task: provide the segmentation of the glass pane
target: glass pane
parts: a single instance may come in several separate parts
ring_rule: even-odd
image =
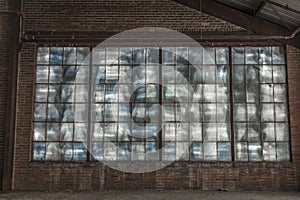
[[[229,79],[229,74],[228,67],[226,66],[218,65],[217,67],[216,82],[219,83],[227,83]]]
[[[175,144],[177,143],[173,142],[165,142],[163,143],[162,156],[162,160],[167,161],[174,161],[175,159],[175,154],[176,150],[175,149]]]
[[[260,124],[255,124],[251,123],[251,125],[249,122],[248,127],[248,140],[251,141],[261,141],[261,133]]]
[[[261,153],[262,149],[261,144],[259,143],[249,143],[249,160],[252,161],[261,161],[262,157]]]
[[[87,124],[83,123],[75,123],[74,132],[74,141],[86,141],[87,133]]]
[[[203,107],[204,121],[207,122],[215,122],[217,117],[217,112],[216,114],[217,107],[216,109],[216,104],[204,104]]]
[[[176,79],[176,83],[185,83],[189,81],[190,79],[190,67],[187,65],[177,65],[175,75],[176,73],[175,77]]]
[[[176,63],[179,64],[188,64],[188,49],[184,47],[177,47],[176,50]]]
[[[37,121],[45,121],[46,117],[46,104],[35,104],[34,120]]]
[[[121,142],[120,144],[119,142],[118,151],[118,160],[130,160],[130,157],[131,147],[129,142]]]
[[[241,66],[233,66],[233,82],[238,83],[244,83],[245,81],[244,67],[243,65]]]
[[[261,88],[260,86],[261,92],[260,96],[261,98],[261,102],[273,102],[273,84],[261,84]]]
[[[75,93],[74,95],[75,86],[73,85],[62,85],[61,97],[61,101],[64,102],[74,102],[74,97]]]
[[[158,64],[159,62],[159,49],[157,48],[147,48],[147,61],[146,59],[147,64]]]
[[[277,66],[273,66],[273,78],[274,83],[285,83],[286,81],[286,69],[284,65],[275,65]]]
[[[260,121],[260,114],[259,105],[253,104],[247,104],[247,111],[248,117],[248,121],[256,122]]]
[[[203,64],[216,64],[215,59],[216,55],[215,57],[215,48],[211,47],[205,47],[203,53]]]
[[[61,133],[60,140],[65,141],[72,141],[73,137],[73,123],[62,123],[61,126]]]
[[[77,160],[86,160],[86,153],[87,155],[86,149],[84,145],[85,144],[79,143],[75,143],[74,146],[74,158],[72,159]]]
[[[161,64],[174,64],[175,58],[175,52],[174,54],[175,50],[172,48],[162,48],[162,57],[163,63]]]
[[[76,79],[76,77],[78,70],[75,66],[64,66],[62,70],[62,79],[64,83],[74,83]]]
[[[217,85],[216,90],[217,88],[217,102],[229,102],[229,92],[228,85]]]
[[[284,84],[274,84],[274,98],[275,102],[286,102],[286,85]]]
[[[271,142],[266,142],[264,143],[263,144],[263,159],[267,161],[275,161],[276,159],[276,152],[275,143]]]
[[[239,161],[248,161],[248,152],[247,143],[237,143],[235,144],[235,148],[236,160]]]
[[[198,142],[193,142],[190,148],[191,160],[202,160],[202,143]]]
[[[218,160],[225,161],[230,161],[231,159],[231,147],[230,142],[225,142],[227,143],[218,143]]]
[[[193,65],[198,64],[202,64],[203,62],[203,48],[201,47],[190,47],[189,50],[189,62]]]
[[[256,66],[248,66],[246,70],[246,79],[248,83],[255,83],[259,82],[258,76],[259,72],[259,68]]]
[[[51,47],[50,50],[50,65],[61,65],[62,63],[62,56],[63,48],[59,47]]]
[[[263,66],[261,67],[260,68],[260,82],[263,83],[272,83],[272,67],[270,66]]]
[[[64,64],[74,64],[72,65],[76,64],[76,48],[74,47],[65,47],[64,50],[64,55],[63,55],[64,57],[63,62],[64,60]]]
[[[46,85],[36,85],[35,101],[38,102],[46,102],[47,100],[48,90],[48,86]]]
[[[235,64],[243,64],[245,63],[244,56],[244,47],[233,47],[232,50],[232,63]]]
[[[45,146],[46,146],[44,142],[34,142],[33,145],[33,159],[36,160],[44,160],[45,158]]]
[[[40,47],[38,48],[37,57],[37,64],[49,64],[49,48],[47,47]]]
[[[89,63],[89,59],[90,47],[77,47],[77,64],[82,65],[87,65]]]
[[[258,64],[258,60],[259,58],[258,53],[259,55],[259,49],[256,47],[248,47],[244,48],[246,49],[246,64]]]
[[[111,141],[117,141],[117,138],[118,134],[117,129],[118,127],[116,123],[106,123],[105,126],[105,139]]]
[[[36,83],[48,83],[48,67],[46,66],[37,66],[36,77]]]
[[[286,161],[290,160],[289,144],[287,143],[277,143],[277,160],[280,161]]]
[[[236,102],[246,102],[246,91],[245,84],[233,84],[234,100]]]
[[[103,144],[102,142],[100,143],[92,143],[91,151],[91,155],[94,160],[103,160],[104,149],[103,148]]]
[[[276,140],[279,141],[289,141],[289,131],[288,124],[286,123],[276,123]]]
[[[105,64],[105,49],[100,47],[95,47],[97,48],[93,48],[93,64]]]
[[[285,62],[285,61],[284,54],[285,56],[284,48],[282,47],[272,47],[273,59],[273,64],[284,64]]]
[[[119,68],[118,66],[114,66],[110,65],[111,66],[107,66],[106,69],[106,81],[109,82],[117,82],[118,80],[118,74]]]
[[[236,123],[234,124],[235,132],[234,130],[235,136],[235,140],[238,141],[245,141],[249,140],[247,138],[247,124],[245,123]]]
[[[262,128],[262,140],[265,141],[275,141],[275,134],[274,123],[262,123],[261,130]]]
[[[155,84],[159,82],[159,66],[147,66],[146,75],[146,82],[147,84],[152,83],[153,83]]]
[[[76,77],[76,83],[83,83],[87,84],[89,79],[88,77],[89,75],[89,68],[86,66],[77,66],[76,69],[77,72]]]
[[[285,104],[275,104],[275,109],[276,121],[287,121],[287,116],[288,114],[287,109],[287,105]]]
[[[33,140],[36,141],[44,141],[45,139],[45,124],[43,123],[34,123],[34,131]]]
[[[261,110],[261,120],[264,121],[274,121],[274,104],[262,104],[261,107],[262,105]]]
[[[220,122],[229,122],[229,105],[227,104],[217,104],[217,121]]]
[[[191,123],[190,127],[191,131],[191,141],[202,141],[202,123]]]
[[[47,126],[47,140],[50,141],[57,141],[59,140],[60,132],[60,124],[58,123],[48,123]]]
[[[190,66],[190,82],[195,83],[203,83],[202,68],[202,66]]]
[[[112,161],[117,159],[117,146],[114,144],[110,142],[105,142],[104,145],[104,160]]]
[[[204,83],[214,83],[217,81],[215,80],[216,74],[215,76],[216,70],[216,66],[203,66],[203,71]]]
[[[259,50],[259,56],[258,61],[259,59],[259,64],[271,64],[272,60],[271,58],[272,54],[271,47],[260,47]]]
[[[176,127],[174,123],[166,123],[163,128],[163,141],[175,141]]]
[[[59,156],[60,158],[59,153],[59,148],[60,150],[59,143],[57,142],[53,142],[51,143],[47,143],[46,146],[46,160],[58,160],[60,159]]]
[[[72,148],[72,143],[61,143],[60,148],[60,152],[61,156],[60,154],[62,160],[72,160],[73,149]]]
[[[71,104],[63,104],[61,105],[62,111],[62,121],[66,122],[70,122],[74,121],[74,112],[73,105]]]
[[[145,143],[143,142],[132,142],[132,160],[145,160]]]
[[[145,49],[143,48],[137,48],[133,50],[133,63],[136,64],[145,64]]]
[[[205,141],[216,141],[217,139],[217,127],[215,123],[207,123],[203,125],[204,127],[203,132],[203,136]]]
[[[216,86],[214,85],[204,85],[203,87],[203,91],[204,101],[207,102],[215,102],[216,100]]]
[[[204,145],[204,159],[207,160],[216,160],[217,158],[217,146],[216,142],[205,142]]]
[[[58,85],[49,85],[49,92],[48,101],[51,102],[60,102],[60,97],[61,87]]]
[[[188,126],[189,128],[188,124],[184,123],[178,123],[180,124],[176,124],[176,140],[178,141],[182,141],[184,142],[189,141],[189,130]]]
[[[48,113],[47,120],[52,121],[60,121],[61,117],[60,109],[60,105],[58,104],[48,104]]]
[[[229,124],[223,123],[218,123],[217,125],[218,137],[218,141],[229,141],[230,139],[230,129]]]
[[[237,121],[246,121],[246,104],[234,104],[234,111],[233,116],[234,114],[234,120]]]
[[[118,48],[116,48],[110,47],[112,48],[107,48],[106,51],[106,64],[109,65],[116,64],[114,65],[118,64],[119,53]]]
[[[228,48],[226,47],[224,48],[216,48],[216,58],[217,64],[228,64],[229,57]]]
[[[259,102],[259,84],[248,84],[247,87],[247,102]]]

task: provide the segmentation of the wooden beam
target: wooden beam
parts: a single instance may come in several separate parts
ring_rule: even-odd
[[[253,14],[254,16],[258,16],[260,13],[262,9],[263,9],[267,2],[266,1],[262,1],[254,12]]]
[[[261,18],[259,18],[238,10],[212,0],[201,0],[201,6],[199,0],[173,0],[173,1],[194,9],[200,12],[200,7],[201,7],[201,11],[231,23],[246,29],[252,32],[257,35],[270,36],[287,36],[291,34],[289,30],[282,26],[272,23]],[[288,44],[296,47],[300,49],[300,37],[298,33],[294,38],[286,40],[277,40],[284,44]]]

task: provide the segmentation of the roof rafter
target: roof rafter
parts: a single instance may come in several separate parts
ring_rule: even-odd
[[[210,0],[173,0],[173,1],[194,9],[200,11],[200,7],[203,12],[234,24],[253,32],[253,33],[257,35],[272,36],[287,36],[291,35],[290,31],[284,27],[256,17],[222,4],[215,1]],[[284,44],[288,44],[296,47],[300,49],[300,34],[296,34],[292,39],[282,40],[277,40]],[[202,2],[200,6],[200,1]]]

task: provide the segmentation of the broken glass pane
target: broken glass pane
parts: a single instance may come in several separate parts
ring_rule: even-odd
[[[204,159],[207,160],[216,160],[217,158],[217,146],[216,142],[205,142],[203,146],[204,146]]]
[[[37,57],[37,64],[49,64],[49,48],[47,47],[40,47],[38,48]]]
[[[190,148],[191,159],[194,160],[202,160],[202,143],[200,142],[193,142]]]
[[[259,49],[256,47],[246,47],[246,64],[258,64],[259,54]]]
[[[44,160],[45,158],[45,143],[43,142],[34,142],[33,145],[34,150],[33,151],[33,159],[36,160]]]
[[[176,137],[175,139],[176,128],[174,123],[165,123],[163,129],[163,141],[175,141]]]
[[[258,51],[259,51],[258,60],[259,64],[271,64],[271,47],[260,47]]]
[[[46,160],[59,160],[59,143],[57,142],[50,142],[52,143],[47,143],[46,146]]]
[[[284,64],[285,62],[285,56],[284,58],[285,52],[283,47],[279,47],[279,46],[277,47],[272,47],[273,57],[273,64]]]
[[[103,152],[104,154],[103,143],[101,142],[96,142],[98,143],[94,142],[96,143],[92,143],[91,151],[91,155],[93,159],[98,160],[103,160]]]
[[[76,77],[78,70],[75,66],[64,66],[62,72],[62,78],[64,83],[74,83],[76,79]]]
[[[234,120],[237,121],[246,121],[246,104],[234,104],[234,111],[233,116],[234,114]]]
[[[34,141],[44,141],[45,139],[45,124],[43,123],[34,123],[34,135],[33,137]]]
[[[145,64],[145,49],[143,48],[137,48],[133,49],[133,64]]]
[[[217,64],[228,64],[229,57],[228,48],[226,47],[222,48],[216,48],[216,60]]]
[[[276,147],[277,153],[277,160],[280,161],[286,161],[290,160],[289,144],[287,143],[277,143],[277,149]]]
[[[286,102],[286,85],[284,84],[274,84],[274,101],[277,102]]]
[[[286,69],[284,65],[275,65],[277,66],[273,66],[273,78],[274,83],[285,83],[286,81]]]
[[[276,152],[275,143],[273,142],[264,142],[263,145],[263,160],[270,161],[275,161],[276,159]]]
[[[249,140],[247,138],[247,124],[245,123],[235,123],[234,126],[235,140],[238,141],[245,141]]]
[[[218,137],[218,141],[229,141],[230,139],[230,129],[229,124],[223,123],[218,123],[217,125]]]
[[[260,118],[259,105],[253,104],[247,104],[247,111],[248,117],[248,121],[255,122],[261,121],[260,120]]]
[[[59,47],[51,47],[50,50],[50,65],[61,65],[62,63],[62,58],[63,48]]]
[[[260,68],[260,82],[263,83],[272,83],[272,67],[270,66],[263,66],[261,67]]]
[[[177,143],[173,142],[165,142],[163,143],[162,156],[162,160],[166,161],[170,160],[168,161],[174,161],[175,159],[175,154],[176,150],[175,149],[175,144]]]
[[[184,47],[177,47],[176,50],[176,63],[179,64],[188,64],[188,49]]]
[[[244,67],[243,65],[241,66],[237,65],[239,66],[233,66],[233,82],[238,83],[244,83],[245,81]]]
[[[49,83],[59,83],[61,82],[62,74],[62,67],[60,66],[50,66],[50,68],[49,73],[50,71],[49,78]]]
[[[228,81],[229,76],[228,72],[228,68],[227,66],[219,65],[217,67],[216,82],[219,83],[227,83]]]
[[[276,123],[276,140],[279,141],[289,141],[289,133],[288,124],[286,123]]]
[[[259,68],[256,66],[248,66],[247,69],[246,73],[246,77],[247,83],[255,83],[259,82],[258,76],[259,72]]]
[[[276,121],[287,121],[287,116],[288,112],[287,111],[287,104],[275,104],[275,111]]]
[[[259,84],[248,84],[247,87],[247,102],[259,102]]]
[[[233,84],[234,97],[234,101],[237,102],[246,102],[246,93],[245,84]]]
[[[216,123],[207,123],[203,124],[204,127],[203,132],[203,136],[205,141],[216,141],[217,139],[217,128]]]
[[[61,156],[60,154],[62,160],[72,160],[73,149],[72,148],[72,143],[61,143],[60,146],[60,152]]]
[[[262,154],[261,150],[262,152],[262,148],[260,143],[249,143],[249,160],[252,161],[261,161],[262,157],[261,152]]]
[[[216,66],[203,66],[203,73],[204,83],[215,83],[216,79],[215,81],[216,74],[215,76],[216,70]]]
[[[47,126],[47,141],[57,141],[59,140],[60,132],[60,124],[58,123],[48,123]]]
[[[147,48],[147,58],[146,63],[149,64],[158,64],[159,62],[159,49],[157,48]]]
[[[64,57],[63,62],[64,60],[64,64],[69,64],[73,65],[76,64],[76,48],[74,47],[65,47],[64,50],[64,55],[63,55]]]
[[[265,122],[268,121],[274,121],[274,104],[262,104],[261,107],[261,120]]]
[[[260,94],[261,102],[273,102],[273,84],[261,84],[260,87],[261,91],[260,89]]]
[[[61,131],[60,140],[65,141],[72,141],[73,137],[73,123],[62,123],[61,126]]]
[[[249,123],[248,126],[248,130],[247,128],[248,134],[248,140],[251,141],[261,141],[261,133],[260,124]]]
[[[47,119],[50,121],[60,121],[61,117],[60,109],[60,105],[58,104],[48,104],[48,114]]]
[[[74,146],[74,158],[72,159],[77,160],[86,160],[86,154],[87,154],[85,145],[82,143],[75,143]]]
[[[215,122],[217,117],[217,112],[216,114],[217,107],[216,109],[216,104],[204,104],[203,107],[204,121],[207,122]]]
[[[46,102],[47,100],[48,90],[48,86],[46,85],[36,85],[35,101],[38,102]]]
[[[48,67],[46,66],[37,66],[36,75],[36,83],[48,83]]]
[[[217,104],[217,121],[220,122],[228,122],[229,120],[229,105],[227,104]]]
[[[203,91],[204,101],[207,102],[216,102],[216,85],[203,85]]]
[[[46,117],[46,104],[35,104],[34,120],[37,121],[45,121]]]
[[[232,60],[233,64],[243,64],[245,63],[244,56],[244,47],[233,47],[232,50]]]
[[[49,85],[49,92],[48,101],[51,102],[60,102],[60,98],[61,88],[59,85]]]
[[[74,141],[86,141],[87,134],[87,130],[88,128],[86,123],[75,123],[74,132]]]
[[[265,141],[275,141],[275,134],[274,123],[262,123],[261,130],[262,128],[262,140]]]
[[[130,158],[131,146],[129,142],[121,142],[120,144],[119,142],[118,149],[118,160],[130,160]]]
[[[74,92],[75,86],[73,85],[62,85],[61,97],[61,101],[64,102],[74,102]]]
[[[225,161],[230,161],[231,159],[231,146],[230,142],[221,142],[223,143],[218,143],[218,160]]]
[[[248,161],[248,152],[247,143],[236,143],[235,146],[235,150],[236,160],[239,161]]]

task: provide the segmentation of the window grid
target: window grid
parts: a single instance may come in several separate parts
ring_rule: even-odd
[[[171,53],[168,48],[158,49],[158,61],[151,60],[147,53],[156,50],[144,48],[142,53],[137,49],[127,49],[131,58],[120,59],[122,55],[123,48],[108,49],[98,56],[96,52],[88,59],[88,63],[77,63],[79,57],[84,57],[76,53],[75,63],[69,64],[65,63],[65,52],[73,48],[77,53],[79,48],[46,47],[48,48],[38,48],[35,111],[33,149],[33,160],[80,160],[84,161],[95,160],[167,160],[176,158],[176,160],[229,161],[280,161],[289,160],[289,144],[288,133],[288,117],[281,121],[277,121],[276,109],[284,108],[285,112],[281,110],[281,115],[287,114],[286,91],[283,99],[276,99],[274,85],[286,86],[286,79],[279,83],[274,80],[274,66],[278,71],[285,67],[285,61],[281,59],[280,47],[243,47],[221,48],[207,48],[208,54],[213,56],[213,63],[198,63],[201,70],[200,78],[191,77],[198,73],[192,73],[193,67],[187,60],[190,60],[189,48],[175,48],[177,55],[173,54],[171,61],[165,59],[165,54]],[[117,103],[113,104],[106,94],[111,94],[111,89],[114,84],[113,80],[118,78],[126,68],[131,69],[143,65],[147,68],[160,64],[158,68],[160,78],[164,73],[161,68],[174,68],[183,74],[185,73],[184,69],[188,68],[187,79],[195,92],[192,100],[183,101],[189,108],[198,107],[201,115],[198,121],[184,124],[190,132],[186,140],[181,140],[178,136],[180,132],[175,114],[174,120],[164,121],[164,117],[160,114],[163,119],[156,122],[158,129],[162,126],[162,122],[165,122],[165,128],[172,126],[174,130],[173,138],[168,139],[164,128],[157,139],[145,138],[139,141],[131,137],[124,138],[123,130],[120,124],[128,122],[120,120],[120,111],[126,102],[122,102],[119,95]],[[93,103],[89,110],[94,106],[106,114],[100,119],[89,114],[89,121],[92,122],[92,126],[73,120],[63,121],[63,112],[57,121],[48,118],[48,112],[57,102],[49,100],[50,88],[57,85],[61,91],[58,107],[62,113],[64,105],[84,105],[85,100],[77,101],[76,87],[81,88],[83,92],[87,88],[91,89],[94,78],[100,81],[98,85],[102,91],[102,95],[96,92],[97,98],[89,93],[87,98]],[[252,125],[249,112],[252,105],[256,105],[261,111],[266,104],[273,107],[273,120],[262,122],[263,116],[259,116],[259,128],[263,125],[273,125],[274,140],[268,140],[261,135],[259,140],[249,141],[249,131]],[[89,79],[81,82],[64,82],[52,83],[51,68],[62,68],[62,74],[68,78],[63,68],[77,68],[86,66]],[[247,78],[248,70],[255,70],[255,65],[258,69],[271,67],[271,81],[261,82],[260,71],[257,72],[257,86],[258,92],[256,97],[247,91],[256,87],[250,87],[254,77]],[[257,62],[246,52],[270,48],[271,60],[264,60],[254,53],[253,57],[258,56]],[[136,151],[145,152],[152,152],[151,146],[160,149],[167,143],[171,148],[163,150],[161,154],[156,153],[142,157],[134,158],[132,152]],[[67,86],[75,88],[74,101],[63,102],[62,94]],[[162,97],[164,88],[160,86],[158,93],[160,105],[173,107],[174,113],[176,112],[176,101],[169,102]],[[61,130],[57,130],[59,139],[53,140],[46,135],[52,131],[48,131],[48,124],[52,125],[55,121]],[[273,101],[263,99],[261,88],[270,85],[273,86],[271,94]],[[180,158],[176,155],[176,150],[192,140],[193,140],[187,153]],[[236,107],[244,105],[245,116],[244,121],[236,121]],[[148,100],[146,95],[143,101],[135,101],[134,104],[146,107],[158,102]],[[62,129],[67,125],[72,131],[72,138],[62,139]],[[108,112],[113,106],[117,107],[118,123],[113,120]],[[62,48],[61,63],[56,62],[57,58],[50,51]],[[43,75],[38,69],[47,67],[47,82],[43,82],[42,78],[38,79],[39,75]],[[38,117],[40,112],[38,108],[40,102],[45,104],[45,115],[42,120]],[[47,88],[47,100],[38,99],[42,87]],[[175,94],[182,84],[175,81],[177,77],[176,73],[174,83],[168,84],[174,88]],[[237,79],[235,71],[241,67],[243,72],[243,81]],[[105,136],[117,144],[118,148],[109,146],[104,140]],[[237,99],[236,91],[245,84],[241,100]],[[236,51],[243,49],[242,60],[240,64],[235,55]],[[75,130],[81,128],[87,131],[79,139]],[[246,139],[239,139],[239,132],[243,130],[245,125]],[[91,157],[81,141],[83,136],[87,142],[87,149],[91,149]],[[44,138],[36,136],[44,123]],[[253,150],[256,144],[259,158],[252,158]],[[134,79],[132,75],[128,82],[120,83],[120,85],[132,85]],[[268,156],[267,150],[275,152],[275,157]],[[145,80],[141,85],[146,84],[148,76],[146,71],[143,78]],[[208,115],[214,119],[205,119],[212,109],[215,114]],[[280,136],[281,140],[277,139],[277,131],[286,134]],[[151,88],[147,85],[144,94],[156,87]],[[143,119],[140,123],[147,124],[147,119]],[[41,58],[48,57],[49,63]],[[219,117],[225,109],[225,116]],[[211,74],[212,68],[214,73],[213,77],[209,77]],[[281,79],[276,73],[276,81]],[[115,135],[111,133],[111,128],[115,130]],[[117,70],[117,74],[108,74]],[[56,150],[56,156],[50,157]],[[107,149],[116,148],[106,153]],[[269,149],[268,143],[274,146]],[[142,58],[134,57],[139,54]],[[115,57],[119,58],[115,64]],[[146,109],[144,109],[144,116],[146,116]],[[211,94],[212,98],[205,95]],[[198,129],[192,129],[195,125]],[[195,95],[198,91],[201,94]],[[46,53],[41,52],[46,49]],[[94,77],[96,73],[99,77]],[[224,76],[219,74],[228,74]],[[133,106],[129,107],[134,110]]]

